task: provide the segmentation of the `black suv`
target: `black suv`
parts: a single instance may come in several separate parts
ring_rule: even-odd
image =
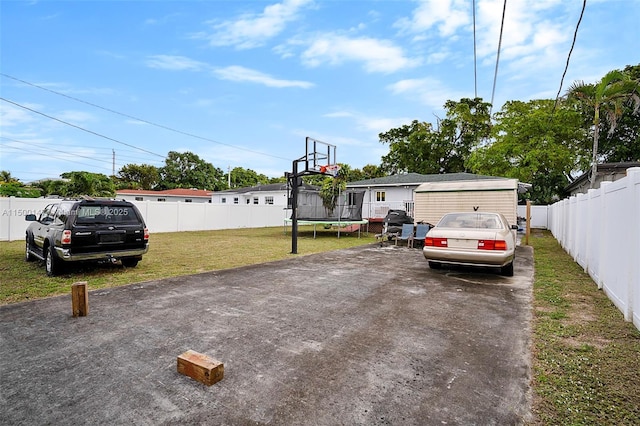
[[[149,232],[140,213],[134,204],[126,201],[92,199],[90,200],[63,200],[47,205],[38,218],[34,215],[27,215],[26,220],[31,222],[26,231],[26,241],[25,260],[30,261],[37,259],[44,260],[47,274],[53,276],[61,273],[66,263],[112,261],[120,260],[124,267],[135,267],[148,250]]]

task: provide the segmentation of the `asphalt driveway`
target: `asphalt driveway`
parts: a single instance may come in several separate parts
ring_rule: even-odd
[[[472,269],[430,270],[419,249],[376,244],[253,266],[94,291],[89,294],[90,311],[88,317],[71,317],[71,295],[0,307],[0,424],[85,424],[337,425],[520,424],[530,419],[530,330],[533,264],[531,248],[518,247],[514,277],[503,277],[491,271]],[[190,348],[224,362],[224,379],[209,387],[176,372],[176,357]]]

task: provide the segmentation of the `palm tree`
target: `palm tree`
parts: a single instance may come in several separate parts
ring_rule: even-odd
[[[624,104],[630,101],[634,103],[636,112],[640,104],[640,84],[637,80],[633,80],[628,74],[618,70],[614,70],[607,73],[598,84],[586,84],[582,81],[574,82],[568,90],[568,98],[576,99],[594,109],[593,124],[594,128],[592,162],[590,182],[590,188],[594,187],[597,171],[597,160],[600,117],[602,112],[610,125],[610,133],[615,129],[617,120],[622,114]]]

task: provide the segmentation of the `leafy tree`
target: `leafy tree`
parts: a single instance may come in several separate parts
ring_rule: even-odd
[[[107,176],[102,174],[80,171],[61,173],[61,177],[68,180],[66,183],[65,193],[60,195],[71,197],[86,195],[92,197],[112,197],[116,195],[114,182]]]
[[[467,170],[466,161],[471,152],[482,140],[490,135],[490,124],[489,103],[485,103],[479,98],[472,99],[464,98],[458,102],[450,101],[445,102],[446,118],[438,120],[438,127],[435,131],[430,123],[415,120],[409,125],[404,125],[379,135],[380,142],[389,144],[389,153],[382,157],[382,170],[387,173],[394,174],[405,172],[411,172],[429,174],[462,172]]]
[[[165,161],[165,166],[160,169],[160,182],[159,186],[164,189],[185,188],[193,188],[215,190],[219,190],[226,189],[227,184],[224,180],[224,174],[222,170],[203,160],[197,155],[190,152],[181,153],[170,151]]]
[[[495,114],[496,122],[493,129],[494,141],[474,151],[469,158],[467,164],[473,172],[488,175],[515,178],[522,182],[532,183],[532,188],[528,195],[533,202],[547,204],[563,195],[563,188],[568,184],[571,173],[588,163],[588,137],[582,126],[583,121],[579,112],[563,104],[553,110],[554,100],[534,100],[528,102],[514,101],[506,102],[501,111]]]
[[[348,175],[348,182],[358,181],[363,180],[371,179],[384,176],[385,174],[383,170],[379,166],[368,164],[361,169],[355,168],[356,169],[351,169]]]
[[[230,178],[229,180],[229,175],[225,175],[224,178],[227,182],[230,180],[231,184],[231,188],[239,188],[255,186],[261,184],[265,184],[269,183],[269,179],[266,175],[258,173],[251,169],[245,169],[241,167],[237,167],[232,169],[230,173]]]
[[[346,189],[347,176],[348,176],[351,169],[347,164],[339,163],[341,167],[336,177],[332,177],[321,175],[319,176],[324,176],[319,194],[323,202],[323,206],[329,215],[334,210],[336,206],[340,193]]]
[[[598,143],[599,147],[599,153],[602,157],[604,162],[613,162],[640,161],[640,112],[638,109],[639,104],[637,101],[638,92],[634,92],[631,97],[630,102],[623,103],[621,114],[616,121],[616,125],[612,127],[607,120],[601,121],[600,139]],[[640,82],[640,65],[628,66],[622,71],[635,81]],[[594,115],[592,109],[590,109],[591,119]],[[635,103],[633,100],[635,95]]]
[[[57,179],[47,179],[39,181],[36,185],[41,191],[43,196],[48,196],[55,195],[64,197],[65,196],[69,196],[68,191],[68,184],[65,180]]]
[[[19,183],[18,179],[12,177],[10,172],[5,170],[1,170],[3,171],[0,171],[0,183]]]
[[[15,179],[9,182],[6,181],[0,182],[0,196],[9,197],[13,196],[19,198],[37,198],[41,196],[41,190],[38,188],[31,187],[23,185],[23,184]]]
[[[160,172],[158,168],[152,165],[144,164],[127,164],[120,169],[118,173],[117,178],[119,188],[152,190],[156,188],[160,181]]]
[[[574,99],[593,110],[593,140],[590,185],[593,189],[596,177],[599,148],[599,135],[601,127],[601,114],[609,124],[610,134],[617,128],[617,120],[622,114],[625,103],[632,102],[635,106],[635,114],[640,104],[640,84],[637,80],[633,80],[629,74],[618,70],[608,72],[597,84],[586,84],[582,81],[574,82],[570,87],[567,93],[569,99]]]
[[[268,181],[269,184],[280,183],[285,183],[287,182],[287,178],[283,175],[284,176],[268,178],[270,179]]]

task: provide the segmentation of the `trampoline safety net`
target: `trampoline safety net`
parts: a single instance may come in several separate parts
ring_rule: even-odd
[[[319,194],[319,191],[300,189],[298,193],[297,216],[297,220],[320,221],[357,221],[362,220],[362,207],[365,191],[348,190],[340,193],[336,206],[333,210],[329,210],[323,206],[322,199]]]

